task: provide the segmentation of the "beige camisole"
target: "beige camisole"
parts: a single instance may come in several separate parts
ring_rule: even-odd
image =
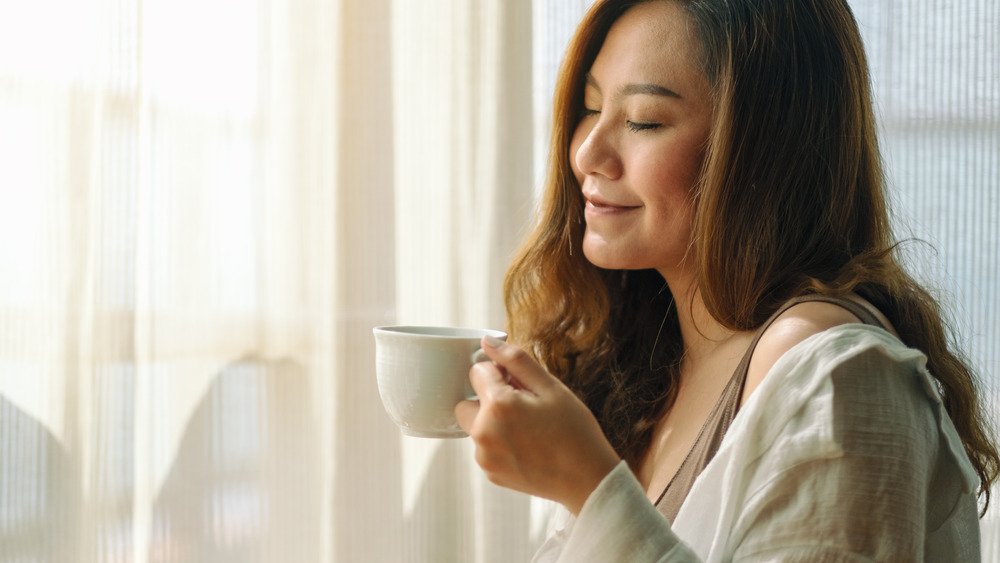
[[[698,476],[713,458],[738,411],[743,393],[751,357],[758,342],[765,330],[773,323],[775,319],[791,307],[802,302],[815,301],[831,303],[840,306],[849,311],[866,324],[886,328],[867,308],[849,299],[818,295],[808,295],[792,299],[779,308],[757,331],[745,354],[699,432],[695,442],[682,464],[655,503],[657,509],[671,521],[676,517],[683,502]]]

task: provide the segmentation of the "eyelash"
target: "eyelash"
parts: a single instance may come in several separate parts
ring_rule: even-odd
[[[656,123],[639,123],[630,121],[626,121],[626,125],[628,129],[634,132],[649,131],[654,130],[660,127],[660,124]]]
[[[662,125],[658,123],[642,123],[626,120],[626,126],[630,131],[635,132],[649,131],[657,129]],[[584,108],[581,112],[581,118],[589,117],[591,116],[600,114],[600,111],[587,108]]]

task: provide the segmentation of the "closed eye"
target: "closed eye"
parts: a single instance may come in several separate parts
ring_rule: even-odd
[[[580,113],[580,117],[582,118],[600,114],[600,110],[592,109],[584,107]]]
[[[640,122],[626,121],[626,125],[628,129],[634,132],[638,132],[645,131],[654,130],[662,126],[658,123],[646,123]]]

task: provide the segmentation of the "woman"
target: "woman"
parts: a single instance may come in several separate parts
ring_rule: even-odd
[[[463,401],[455,411],[476,444],[476,460],[496,484],[555,500],[577,518],[543,545],[538,560],[623,561],[764,559],[839,560],[860,556],[884,560],[978,560],[977,493],[985,510],[1000,461],[986,429],[970,370],[949,348],[935,300],[905,273],[894,256],[863,48],[853,16],[843,0],[613,0],[596,2],[570,45],[556,94],[551,168],[540,222],[508,272],[505,290],[512,345],[483,340],[488,358],[469,372],[480,401]]]

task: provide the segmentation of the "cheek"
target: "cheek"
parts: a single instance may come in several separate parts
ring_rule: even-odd
[[[673,200],[682,199],[687,200],[692,196],[702,168],[704,153],[701,142],[690,142],[674,143],[667,147],[662,147],[655,155],[651,155],[653,163],[651,167],[657,177],[655,183],[665,187],[664,194],[668,199]]]
[[[649,187],[646,194],[651,209],[655,210],[650,219],[658,223],[674,225],[689,225],[693,217],[693,202],[695,186],[700,172],[702,157],[700,150],[682,146],[662,147],[655,155],[651,155],[646,168],[650,172],[644,184]]]
[[[659,187],[654,191],[665,200],[673,201],[690,196],[693,192],[694,186],[697,181],[701,163],[700,156],[697,152],[689,152],[681,148],[672,148],[660,152],[649,159],[647,169],[649,173],[647,185]]]
[[[580,170],[576,161],[576,156],[579,149],[586,137],[587,132],[583,126],[577,126],[571,139],[568,156],[571,169],[577,181],[578,185],[583,186],[584,175]]]

